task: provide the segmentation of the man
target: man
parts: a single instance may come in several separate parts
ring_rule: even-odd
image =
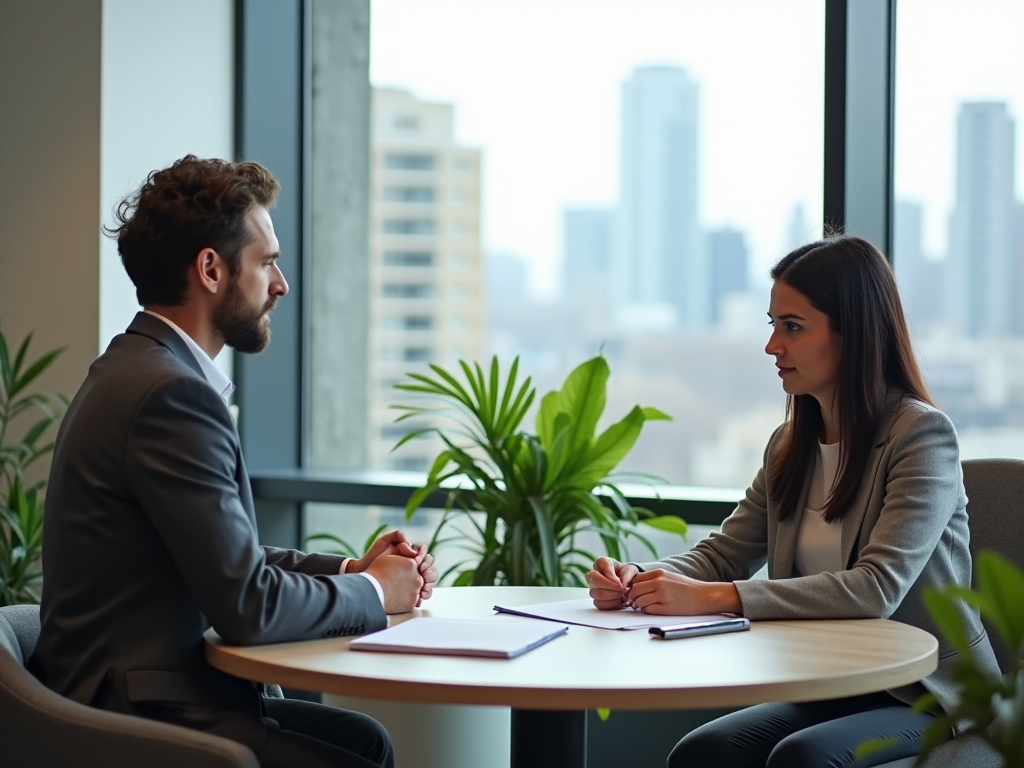
[[[384,729],[370,717],[305,702],[263,698],[255,684],[218,672],[204,661],[202,633],[211,625],[229,644],[267,643],[357,634],[386,627],[386,613],[407,612],[429,596],[438,573],[424,547],[412,547],[398,530],[385,535],[359,560],[259,547],[249,482],[226,399],[234,387],[211,361],[225,344],[245,353],[258,353],[270,342],[269,313],[289,289],[277,262],[279,248],[269,213],[280,186],[271,173],[256,163],[231,163],[188,156],[166,169],[152,173],[138,192],[118,206],[118,250],[144,310],[94,364],[63,420],[53,456],[44,533],[45,585],[41,633],[31,667],[51,689],[91,706],[157,719],[225,736],[251,747],[264,768],[303,766],[393,766],[391,744]]]

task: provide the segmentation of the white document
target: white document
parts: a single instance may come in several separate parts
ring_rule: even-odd
[[[597,628],[617,630],[635,630],[674,625],[694,624],[730,618],[727,614],[703,615],[660,615],[646,614],[628,607],[614,611],[606,611],[597,609],[589,597],[576,600],[560,601],[512,607],[494,606],[495,611],[531,618]]]
[[[416,617],[389,628],[354,640],[348,646],[353,650],[476,656],[500,658],[513,658],[565,633],[569,627],[508,619],[469,620],[422,617]]]

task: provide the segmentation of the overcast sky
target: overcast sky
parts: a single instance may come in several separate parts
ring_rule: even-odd
[[[407,88],[421,98],[455,104],[457,140],[484,150],[484,244],[490,250],[516,253],[531,262],[535,291],[550,296],[557,288],[563,208],[575,205],[612,205],[617,198],[621,84],[635,67],[651,64],[674,64],[686,68],[700,84],[700,219],[707,228],[729,224],[746,231],[756,267],[761,272],[784,252],[793,205],[803,203],[813,224],[821,217],[824,0],[724,0],[717,2],[675,0],[372,0],[371,79],[375,85]],[[897,74],[897,195],[926,203],[927,248],[938,254],[945,246],[945,221],[952,199],[955,120],[958,102],[974,98],[1006,99],[1019,125],[1024,112],[1024,54],[1018,37],[1024,26],[1024,0],[899,0]]]

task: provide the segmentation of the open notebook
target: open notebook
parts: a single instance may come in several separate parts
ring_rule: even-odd
[[[351,650],[474,656],[496,658],[513,658],[537,647],[565,633],[569,627],[541,622],[515,620],[506,618],[478,620],[415,617],[387,629],[353,640],[349,646]]]

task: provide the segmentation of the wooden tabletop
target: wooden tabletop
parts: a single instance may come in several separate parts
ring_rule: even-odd
[[[883,619],[847,620],[753,622],[751,631],[667,641],[657,640],[643,631],[614,631],[571,626],[567,634],[517,658],[509,660],[348,651],[350,638],[247,647],[228,647],[212,630],[207,633],[206,657],[213,666],[234,675],[302,690],[395,701],[509,706],[522,709],[578,710],[604,707],[618,710],[707,708],[748,705],[770,701],[808,701],[856,695],[897,687],[917,681],[936,670],[938,641],[923,630]],[[462,618],[489,618],[496,603],[511,606],[584,597],[584,589],[510,587],[439,588],[423,608],[391,619],[392,625],[417,615]],[[496,622],[516,619],[497,615]]]

